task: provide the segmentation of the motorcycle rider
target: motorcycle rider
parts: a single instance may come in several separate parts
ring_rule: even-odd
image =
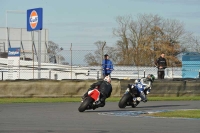
[[[109,75],[107,76],[102,80],[92,84],[88,90],[83,96],[82,99],[83,99],[88,96],[88,91],[95,89],[98,89],[100,93],[100,103],[93,105],[93,110],[99,107],[103,107],[105,106],[105,102],[106,98],[110,97],[110,96],[112,92],[112,90],[111,79]]]
[[[141,100],[144,102],[147,102],[147,98],[146,95],[148,95],[148,92],[149,94],[152,86],[153,81],[154,83],[155,77],[153,74],[148,74],[146,78],[136,79],[135,82],[136,85],[143,85],[140,87],[138,87],[138,89],[140,93]],[[133,99],[133,101],[136,101],[136,99]]]

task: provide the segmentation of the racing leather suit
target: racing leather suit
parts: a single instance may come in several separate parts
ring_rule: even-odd
[[[112,92],[112,86],[109,82],[105,81],[99,81],[97,82],[92,84],[88,90],[83,96],[82,98],[84,98],[88,96],[88,91],[92,90],[96,88],[98,88],[98,89],[100,93],[100,104],[97,104],[99,105],[93,108],[102,107],[106,106],[105,105],[105,102],[106,98],[110,97],[110,96]]]

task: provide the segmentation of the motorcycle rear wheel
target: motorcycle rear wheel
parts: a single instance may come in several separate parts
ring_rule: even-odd
[[[81,104],[79,108],[78,107],[79,112],[83,112],[87,109],[89,105],[93,103],[94,99],[90,98],[92,97],[88,97],[85,99],[84,100]]]

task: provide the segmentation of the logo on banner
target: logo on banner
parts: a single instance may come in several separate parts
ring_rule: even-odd
[[[30,25],[31,28],[34,29],[37,27],[38,21],[38,15],[36,11],[34,10],[33,10],[30,15],[29,21]]]
[[[8,56],[20,56],[20,48],[9,48],[8,51]]]
[[[43,28],[43,8],[35,8],[33,9],[28,9],[27,12],[27,17],[26,21],[27,23],[26,22],[27,26],[27,31],[31,31],[42,30]]]

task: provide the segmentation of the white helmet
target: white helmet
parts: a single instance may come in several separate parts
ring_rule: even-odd
[[[105,81],[109,82],[110,84],[111,82],[111,78],[109,76],[109,75],[105,77],[104,80]]]

